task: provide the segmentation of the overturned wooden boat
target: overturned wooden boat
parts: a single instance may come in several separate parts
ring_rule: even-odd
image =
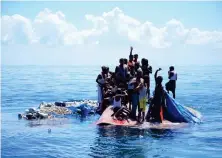
[[[163,113],[164,121],[161,123],[155,123],[145,122],[143,126],[145,125],[148,128],[161,128],[159,129],[166,128],[172,128],[184,126],[188,123],[197,123],[201,122],[202,115],[197,111],[189,107],[181,105],[177,102],[171,97],[166,93],[166,107],[164,112]],[[106,108],[106,109],[103,113],[99,119],[96,123],[98,125],[109,125],[128,126],[141,126],[141,124],[136,121],[129,118],[128,120],[118,120],[112,117],[113,111],[112,106],[110,106]]]
[[[113,118],[115,117],[112,117],[113,111],[112,106],[107,107],[106,109],[103,113],[99,119],[96,123],[98,125],[115,125],[130,126],[134,126],[138,124],[137,121],[131,120],[133,119],[123,120],[118,120]]]

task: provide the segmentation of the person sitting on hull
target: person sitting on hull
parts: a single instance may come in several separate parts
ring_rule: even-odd
[[[122,102],[123,97],[124,97],[128,94],[124,93],[121,93],[123,92],[119,89],[118,89],[114,97],[113,98],[113,110],[114,114],[113,112],[112,117],[117,118],[119,120],[128,119],[128,117],[130,114],[130,112],[126,106],[127,105],[123,105]]]
[[[173,95],[174,100],[175,98],[175,94],[176,86],[177,74],[174,69],[174,66],[170,66],[169,69],[168,73],[168,77],[169,81],[167,82],[165,86],[168,93],[170,92],[168,91],[171,91]]]
[[[153,122],[162,123],[163,119],[163,108],[165,105],[165,99],[164,90],[162,84],[163,79],[162,76],[160,76],[157,77],[158,70],[159,71],[162,69],[160,68],[157,70],[156,71],[154,77],[155,78],[155,82],[156,86],[155,85],[154,95],[151,103],[147,114],[146,119],[149,122]]]

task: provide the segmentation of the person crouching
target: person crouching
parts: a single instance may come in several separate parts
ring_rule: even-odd
[[[113,117],[118,119],[119,120],[123,120],[125,118],[127,119],[130,113],[130,112],[127,108],[127,107],[123,105],[122,107],[122,97],[125,97],[126,94],[122,94],[122,91],[121,90],[117,90],[117,91],[114,97],[113,98],[113,111],[114,113],[112,115]]]

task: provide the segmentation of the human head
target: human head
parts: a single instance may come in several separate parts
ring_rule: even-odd
[[[174,66],[170,66],[169,69],[170,71],[174,71]]]
[[[106,67],[106,71],[108,74],[109,70],[109,67]]]
[[[123,58],[120,58],[119,61],[120,65],[123,65],[124,63],[124,62]]]
[[[162,85],[161,84],[163,80],[163,77],[162,76],[158,76],[156,80],[156,82],[158,85]]]
[[[141,60],[142,66],[148,66],[148,59],[142,58]]]
[[[104,66],[101,67],[103,73],[107,72],[106,71],[106,67]]]
[[[134,54],[134,59],[137,60],[138,58],[138,54]]]
[[[124,64],[127,64],[128,62],[129,61],[125,58],[122,60],[124,60]]]

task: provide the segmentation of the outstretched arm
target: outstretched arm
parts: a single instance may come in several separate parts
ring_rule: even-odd
[[[158,71],[163,70],[160,68],[157,70],[156,71],[154,75],[155,82],[156,82],[157,76]]]
[[[132,55],[133,47],[131,45],[130,50],[130,55]]]

